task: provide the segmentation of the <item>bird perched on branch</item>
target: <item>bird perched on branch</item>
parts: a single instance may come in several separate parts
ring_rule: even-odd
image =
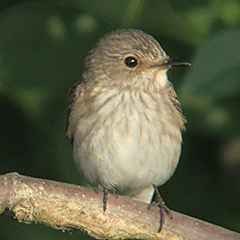
[[[164,210],[170,218],[171,213],[160,196],[157,187],[165,183],[173,174],[178,163],[181,151],[182,133],[185,129],[186,121],[182,113],[181,106],[173,87],[167,76],[167,70],[176,67],[191,65],[184,60],[175,60],[168,57],[158,42],[151,36],[139,30],[128,29],[128,30],[121,29],[111,32],[101,39],[90,52],[85,61],[85,68],[81,80],[73,85],[68,96],[68,116],[66,134],[68,140],[72,143],[74,160],[83,175],[89,184],[96,186],[103,190],[104,196],[103,200],[105,212],[106,208],[108,191],[150,203],[155,191],[156,200],[160,210],[160,225],[158,231],[161,232]]]

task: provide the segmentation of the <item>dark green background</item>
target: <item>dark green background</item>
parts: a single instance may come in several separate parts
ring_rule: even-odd
[[[85,184],[77,171],[72,159],[72,148],[65,138],[66,110],[66,96],[71,85],[80,78],[83,67],[83,59],[99,38],[111,30],[119,28],[138,28],[150,33],[159,41],[169,56],[187,60],[192,63],[192,67],[169,71],[169,77],[174,84],[180,98],[184,112],[188,120],[187,131],[184,135],[183,151],[178,169],[172,179],[159,189],[168,205],[172,209],[219,225],[240,232],[240,27],[240,2],[236,0],[161,0],[150,0],[146,1],[134,0],[71,0],[67,1],[0,1],[0,174],[16,171],[22,174],[78,184]],[[0,215],[0,239],[45,239],[85,239],[89,238],[82,233],[74,231],[64,233],[40,225],[19,223],[4,215]]]

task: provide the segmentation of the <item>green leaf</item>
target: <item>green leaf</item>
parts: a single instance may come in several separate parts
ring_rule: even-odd
[[[222,33],[221,35],[217,36],[199,50],[195,58],[192,62],[192,67],[184,81],[182,87],[188,94],[210,96],[217,98],[229,96],[237,96],[240,92],[240,30],[235,30]]]

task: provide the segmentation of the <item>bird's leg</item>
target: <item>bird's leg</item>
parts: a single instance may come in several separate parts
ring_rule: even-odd
[[[118,196],[117,191],[114,189],[108,189],[104,187],[103,190],[103,211],[105,212],[107,207],[108,195],[108,193],[114,194],[117,199]]]
[[[100,189],[103,193],[103,211],[105,212],[107,207],[108,195],[108,193],[114,194],[117,199],[118,195],[118,194],[116,190],[114,189],[109,189],[102,186],[98,186],[98,189],[96,190],[97,194]]]
[[[160,194],[155,184],[153,184],[153,185],[155,192],[155,199],[152,203],[148,205],[148,211],[151,207],[152,206],[157,205],[159,209],[160,217],[160,221],[158,231],[158,233],[161,232],[164,221],[164,211],[167,214],[170,219],[173,219],[170,209],[167,207],[164,201],[160,195]]]

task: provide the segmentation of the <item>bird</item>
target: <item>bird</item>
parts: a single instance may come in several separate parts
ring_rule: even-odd
[[[178,164],[182,145],[182,134],[185,130],[186,119],[183,114],[180,103],[172,83],[168,80],[167,71],[175,67],[190,66],[188,62],[184,60],[172,59],[168,56],[159,43],[150,35],[140,30],[130,29],[117,29],[105,35],[88,54],[85,60],[85,67],[80,80],[73,85],[68,94],[68,102],[66,136],[73,146],[73,158],[79,170],[89,184],[103,191],[103,210],[106,211],[107,206],[107,194],[112,193],[126,196],[149,204],[150,209],[154,193],[160,213],[160,222],[158,232],[162,229],[164,211],[172,219],[171,213],[159,193],[157,187],[163,185],[173,174]]]

